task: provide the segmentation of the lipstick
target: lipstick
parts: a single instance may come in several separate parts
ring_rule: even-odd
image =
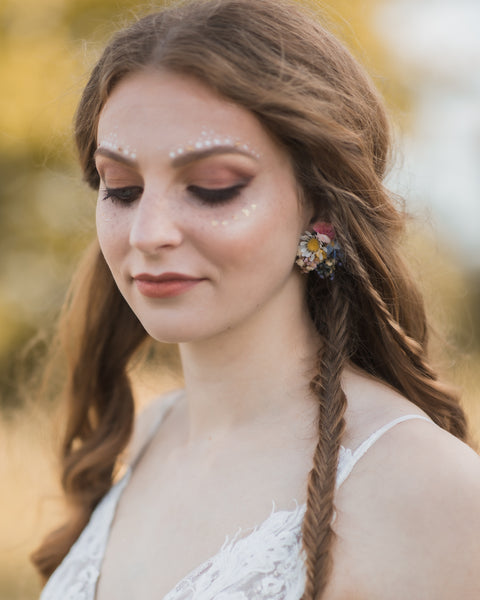
[[[194,287],[204,279],[190,276],[178,273],[164,273],[160,275],[154,275],[146,273],[142,273],[132,277],[140,293],[145,296],[151,298],[168,298],[177,296],[186,292]]]

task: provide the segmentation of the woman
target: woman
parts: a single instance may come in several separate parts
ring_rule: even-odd
[[[48,582],[41,598],[165,598],[406,599],[480,598],[477,568],[480,558],[480,463],[468,446],[465,417],[456,399],[439,383],[426,358],[426,325],[421,298],[400,257],[403,220],[382,184],[389,147],[386,113],[368,78],[341,44],[295,5],[274,0],[192,0],[145,17],[113,38],[94,70],[77,111],[76,137],[86,181],[98,192],[97,217],[98,245],[92,247],[74,286],[62,324],[70,374],[67,388],[70,410],[63,452],[63,486],[75,512],[69,522],[46,540],[33,559]],[[158,400],[138,419],[132,441],[133,403],[128,378],[128,364],[146,337],[179,344],[186,389]],[[113,485],[123,450],[128,446],[126,473]]]

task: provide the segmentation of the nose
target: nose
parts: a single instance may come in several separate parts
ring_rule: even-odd
[[[129,241],[131,246],[146,254],[153,254],[162,248],[175,247],[181,244],[183,236],[179,223],[178,212],[172,205],[172,201],[167,198],[162,198],[158,193],[145,191],[135,208],[130,230]]]

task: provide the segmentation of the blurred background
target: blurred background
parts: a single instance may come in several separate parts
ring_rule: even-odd
[[[149,8],[129,0],[2,0],[0,7],[0,482],[0,599],[5,600],[30,600],[38,596],[39,582],[27,556],[47,531],[62,520],[63,509],[57,479],[55,452],[60,411],[53,401],[33,403],[22,385],[48,345],[48,337],[77,259],[93,234],[94,194],[82,183],[73,148],[71,123],[76,104],[90,69],[111,32]],[[443,376],[459,388],[478,440],[480,431],[480,32],[480,4],[475,0],[329,0],[321,3],[333,28],[365,65],[386,98],[395,124],[396,155],[388,180],[389,186],[405,199],[407,211],[412,217],[405,249],[423,289],[433,324],[432,355]],[[178,383],[179,373],[172,367],[164,373],[143,372],[134,374],[139,403]]]

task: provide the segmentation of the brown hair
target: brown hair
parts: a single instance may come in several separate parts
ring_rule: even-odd
[[[93,158],[99,114],[114,86],[128,74],[146,68],[162,68],[196,77],[220,94],[252,112],[288,151],[304,198],[315,206],[318,216],[333,223],[345,254],[345,264],[332,281],[308,275],[308,305],[313,320],[324,341],[311,387],[319,402],[318,439],[308,483],[307,508],[303,526],[303,540],[306,557],[307,582],[304,599],[321,598],[331,571],[335,479],[347,401],[339,380],[347,360],[398,390],[427,413],[439,425],[460,438],[466,439],[466,420],[457,400],[441,386],[426,359],[427,329],[422,299],[401,259],[397,244],[405,221],[382,185],[389,152],[389,131],[384,107],[368,77],[342,44],[296,4],[281,0],[190,0],[142,18],[113,38],[93,71],[82,98],[76,118],[76,139],[86,181],[95,189],[100,182]],[[70,411],[63,451],[63,487],[77,509],[75,517],[46,540],[33,559],[45,578],[51,574],[87,522],[91,512],[111,485],[116,459],[129,440],[133,416],[132,396],[126,370],[131,356],[146,335],[118,291],[96,244],[91,250],[74,288],[60,328],[68,331],[69,379],[67,389]]]

